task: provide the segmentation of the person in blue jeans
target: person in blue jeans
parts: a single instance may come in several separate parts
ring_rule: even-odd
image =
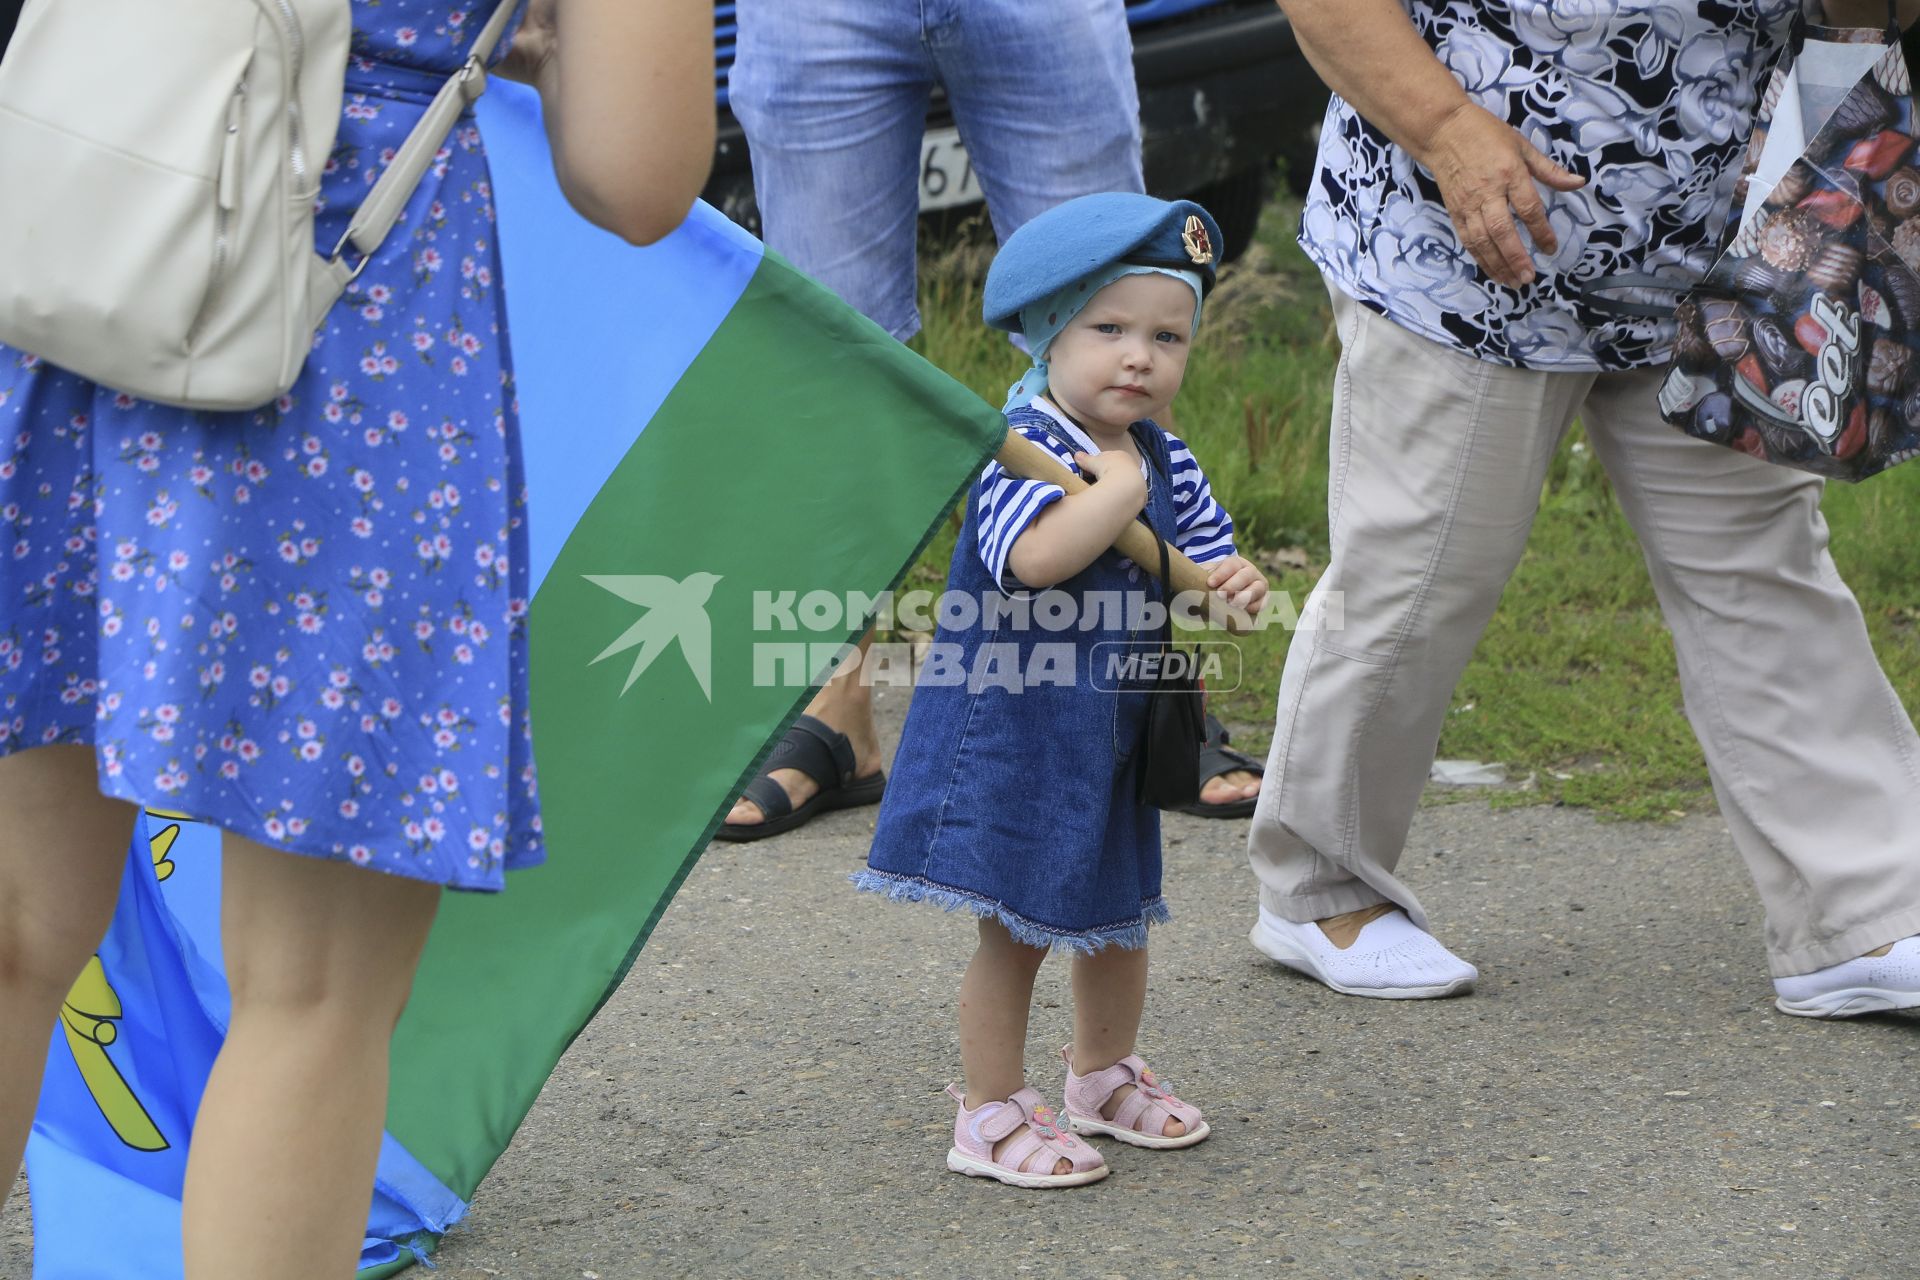
[[[933,87],[943,87],[1001,243],[1033,216],[1077,196],[1107,191],[1143,192],[1139,112],[1124,0],[738,0],[736,58],[729,81],[729,103],[747,136],[765,242],[903,342],[917,333],[916,250],[921,145]],[[825,686],[728,815],[719,837],[745,841],[791,829],[827,809],[878,802],[884,782],[869,689],[854,664]],[[1202,770],[1212,769],[1200,805],[1223,815],[1250,813],[1258,788],[1257,764],[1216,742]]]

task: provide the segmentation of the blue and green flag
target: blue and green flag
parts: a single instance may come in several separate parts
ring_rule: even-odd
[[[390,1111],[362,1279],[404,1269],[459,1217],[568,1045],[617,986],[742,783],[807,696],[803,681],[865,625],[858,606],[819,611],[799,644],[767,634],[769,601],[856,602],[892,587],[1005,434],[999,414],[704,205],[663,243],[637,250],[579,220],[555,186],[534,94],[497,84],[479,105],[494,177],[530,498],[532,709],[549,863],[511,876],[504,895],[447,895],[395,1042]],[[36,1225],[36,1274],[49,1280],[122,1280],[179,1275],[178,1204],[189,1124],[227,1019],[218,943],[218,843],[210,827],[151,813],[136,838],[113,931],[64,1008],[28,1158]]]

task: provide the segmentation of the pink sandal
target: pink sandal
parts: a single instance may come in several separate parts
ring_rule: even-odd
[[[1105,1178],[1110,1172],[1099,1152],[1061,1130],[1056,1117],[1037,1090],[1025,1086],[1005,1101],[990,1101],[970,1112],[964,1102],[965,1093],[958,1085],[949,1085],[946,1092],[960,1104],[954,1127],[954,1145],[946,1156],[949,1170],[972,1177],[988,1177],[1012,1186],[1033,1189],[1077,1187]],[[993,1153],[994,1145],[1021,1129],[1026,1130],[1008,1144],[997,1160]],[[1072,1171],[1061,1175],[1051,1172],[1060,1159],[1071,1161]],[[1039,1172],[1029,1171],[1029,1164],[1037,1165]]]
[[[1182,1101],[1166,1089],[1138,1055],[1129,1055],[1107,1069],[1083,1076],[1073,1073],[1070,1044],[1060,1051],[1069,1071],[1065,1091],[1065,1108],[1070,1128],[1078,1134],[1108,1136],[1137,1147],[1152,1149],[1178,1149],[1195,1145],[1209,1136],[1210,1128],[1199,1109]],[[1115,1092],[1130,1083],[1136,1088],[1118,1107],[1112,1120],[1104,1119],[1101,1111]],[[1187,1131],[1177,1136],[1164,1136],[1164,1126],[1169,1119],[1181,1121]]]

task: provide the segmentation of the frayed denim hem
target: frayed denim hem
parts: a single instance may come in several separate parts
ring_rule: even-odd
[[[848,877],[859,891],[885,894],[892,901],[929,902],[949,912],[963,908],[980,918],[993,918],[1018,942],[1032,947],[1064,949],[1073,953],[1090,955],[1109,945],[1127,949],[1142,949],[1148,944],[1148,926],[1166,924],[1172,916],[1163,896],[1142,903],[1140,919],[1134,923],[1109,925],[1082,931],[1063,931],[1035,922],[1014,912],[995,899],[921,878],[868,869]]]

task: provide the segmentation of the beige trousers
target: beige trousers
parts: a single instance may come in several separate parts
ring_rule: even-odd
[[[1658,417],[1658,370],[1602,374],[1527,371],[1485,363],[1403,329],[1333,291],[1342,353],[1336,377],[1329,498],[1332,558],[1306,609],[1308,617],[1341,592],[1344,627],[1297,634],[1281,680],[1276,733],[1250,835],[1250,858],[1267,909],[1301,922],[1394,900],[1425,926],[1418,899],[1394,876],[1455,686],[1524,548],[1550,460],[1577,415],[1641,544],[1676,650],[1686,713],[1703,748],[1717,800],[1766,908],[1769,961],[1775,976],[1807,973],[1920,931],[1920,739],[1872,653],[1860,609],[1831,562],[1818,478],[1685,437]]]

